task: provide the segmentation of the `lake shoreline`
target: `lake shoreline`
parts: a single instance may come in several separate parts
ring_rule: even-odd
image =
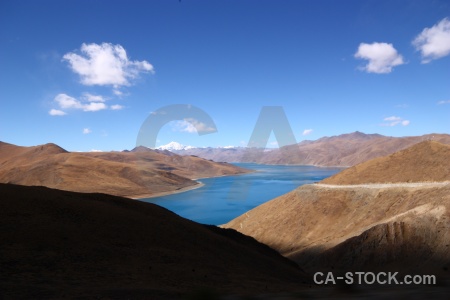
[[[151,198],[154,198],[176,194],[185,192],[200,188],[204,186],[205,184],[198,180],[204,179],[215,178],[228,177],[233,176],[237,176],[254,173],[259,171],[253,170],[251,171],[253,172],[249,172],[237,174],[223,175],[208,177],[197,178],[191,179],[197,182],[195,185],[177,189],[177,190],[162,192],[150,194],[146,194],[131,196],[127,197],[136,200]]]
[[[189,191],[203,187],[205,185],[201,181],[197,181],[202,179],[217,178],[235,176],[239,176],[254,173],[258,173],[262,171],[251,169],[247,169],[251,172],[248,172],[237,174],[220,175],[216,176],[196,178],[191,179],[198,183],[195,185],[177,189],[172,191],[161,192],[155,193],[143,194],[128,196],[124,196],[134,200],[139,200],[143,199],[154,198],[173,195]],[[251,163],[261,166],[307,166],[321,168],[339,168],[344,169],[348,167],[334,166],[324,166],[308,165],[276,164],[278,165],[272,164],[267,164]],[[240,164],[238,163],[231,163],[234,164]]]
[[[205,184],[199,181],[196,181],[197,184],[194,185],[181,188],[171,191],[161,192],[149,194],[144,194],[132,196],[127,197],[134,200],[139,200],[144,199],[153,198],[171,195],[181,193],[199,188],[203,187],[204,185]]]
[[[172,195],[181,193],[189,191],[203,187],[205,184],[198,180],[204,179],[225,177],[236,176],[237,176],[249,174],[253,173],[258,172],[257,170],[247,169],[245,169],[249,172],[245,172],[237,174],[230,174],[222,175],[207,177],[195,178],[191,178],[191,180],[195,181],[197,184],[190,186],[185,187],[176,189],[177,190],[162,192],[154,193],[142,194],[127,196],[126,197],[134,200],[138,200],[151,198],[155,198],[159,197]]]
[[[291,191],[302,185],[316,182],[333,175],[340,170],[336,168],[320,168],[312,166],[280,166],[245,163],[236,165],[244,168],[254,170],[252,173],[204,178],[200,181],[205,185],[200,189],[192,190],[187,193],[168,194],[162,197],[155,197],[139,200],[159,205],[174,212],[179,215],[193,221],[204,224],[217,225],[224,224],[236,217],[257,206]]]

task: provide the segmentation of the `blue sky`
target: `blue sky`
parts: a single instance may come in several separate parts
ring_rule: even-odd
[[[162,128],[157,138],[157,146],[174,141],[193,146],[246,146],[263,106],[282,106],[297,141],[358,131],[395,136],[450,133],[450,1],[247,1],[243,0],[213,1],[176,0],[144,1],[15,1],[3,0],[0,4],[0,141],[27,146],[53,142],[71,151],[110,150],[130,149],[135,146],[140,127],[151,113],[173,104],[188,104],[201,109],[214,120],[218,132],[198,136],[192,125],[200,120],[173,121]]]

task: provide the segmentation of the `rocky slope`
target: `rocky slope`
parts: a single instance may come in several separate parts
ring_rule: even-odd
[[[225,228],[233,228],[272,247],[287,257],[292,259],[308,272],[315,272],[319,270],[340,271],[359,270],[398,271],[404,274],[432,274],[449,279],[450,257],[450,187],[449,167],[450,157],[449,146],[429,141],[381,159],[372,160],[344,171],[316,185],[306,185],[262,205],[224,225]],[[400,184],[403,182],[415,180],[424,181],[442,181],[439,185],[425,183],[420,185]],[[322,183],[334,184],[351,183],[356,185],[344,186],[322,185]],[[398,182],[394,185],[373,185],[377,182]]]
[[[134,197],[155,195],[159,193],[172,192],[182,189],[196,186],[198,183],[192,179],[206,177],[228,175],[244,173],[249,171],[226,163],[217,163],[196,157],[187,156],[183,157],[166,151],[120,152],[91,152],[87,153],[69,152],[54,144],[48,144],[31,147],[22,147],[0,142],[0,182],[27,185],[40,185],[65,190],[83,192],[99,192],[122,196]]]

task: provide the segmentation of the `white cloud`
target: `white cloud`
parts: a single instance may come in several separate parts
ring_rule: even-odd
[[[92,102],[84,103],[78,100],[77,99],[66,94],[61,93],[56,96],[54,100],[60,109],[71,110],[69,109],[76,110],[80,110],[93,112],[106,109],[109,107],[105,103],[101,102]],[[66,114],[63,110],[52,109],[49,113],[52,115],[61,115]],[[90,101],[84,97],[83,100]]]
[[[104,152],[102,150],[92,149],[91,148],[90,152]]]
[[[392,116],[390,117],[384,118],[384,121],[399,121],[403,119],[401,118],[396,116]]]
[[[368,63],[362,69],[369,73],[376,73],[380,74],[385,73],[390,73],[393,67],[404,64],[403,58],[397,51],[392,44],[384,43],[379,43],[375,42],[371,44],[362,43],[359,45],[358,50],[353,57],[368,60]]]
[[[82,98],[86,100],[86,101],[93,102],[105,102],[106,100],[103,96],[99,95],[95,95],[88,93],[83,93],[83,94]]]
[[[194,126],[190,123],[186,121],[182,120],[180,121],[174,121],[173,125],[172,126],[173,131],[178,131],[182,132],[195,133],[197,132]]]
[[[102,86],[113,85],[115,94],[122,93],[117,89],[121,86],[127,86],[131,85],[130,80],[136,79],[140,73],[154,72],[153,66],[145,60],[141,61],[130,61],[125,50],[121,45],[114,45],[110,43],[94,44],[96,43],[88,44],[83,43],[80,49],[80,54],[70,52],[64,55],[62,59],[69,63],[72,70],[80,76],[82,85],[100,85]]]
[[[206,132],[214,132],[216,129],[205,124],[193,118],[185,118],[184,121],[188,122],[194,126],[199,133]]]
[[[119,110],[123,109],[123,106],[121,105],[115,104],[117,105],[112,105],[109,107],[113,110]]]
[[[416,50],[421,52],[422,58],[422,63],[428,63],[432,60],[441,58],[450,54],[450,20],[447,18],[445,18],[437,24],[430,28],[426,28],[413,40],[412,44],[415,46]]]
[[[384,123],[380,124],[380,126],[391,126],[389,127],[395,126],[400,124],[403,126],[407,126],[411,123],[410,122],[409,120],[404,120],[403,118],[396,116],[390,116],[392,117],[387,117],[383,119]]]
[[[65,94],[58,94],[55,98],[54,100],[56,101],[60,108],[65,109],[81,109],[83,108],[83,104],[82,106],[81,102],[74,98]]]
[[[63,111],[55,109],[51,109],[49,112],[50,115],[55,116],[62,116],[67,114]]]
[[[184,120],[176,121],[172,124],[172,129],[175,131],[194,133],[199,132],[197,133],[209,132],[213,132],[217,129],[210,127],[203,123],[193,118],[185,118]]]
[[[113,89],[113,93],[117,96],[119,96],[119,97],[123,95],[123,92],[117,89]]]
[[[313,129],[305,129],[302,134],[305,136],[311,134],[313,131]]]
[[[92,132],[89,128],[84,128],[82,132],[84,133],[82,134],[88,134]]]
[[[444,101],[440,101],[436,104],[441,105],[446,104],[450,104],[450,100],[442,100]]]
[[[92,112],[107,109],[107,107],[104,103],[100,102],[91,102],[91,103],[83,105],[83,111],[90,111]]]

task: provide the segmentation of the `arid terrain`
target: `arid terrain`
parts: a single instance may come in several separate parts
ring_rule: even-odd
[[[77,193],[40,187],[30,187],[7,184],[0,184],[0,267],[0,299],[60,299],[64,298],[91,299],[185,299],[190,295],[205,294],[208,300],[217,293],[241,295],[301,290],[310,285],[310,278],[295,264],[268,247],[235,231],[194,223],[156,205],[109,195]]]
[[[48,144],[30,147],[22,147],[6,143],[0,141],[0,182],[34,186],[44,186],[64,190],[82,192],[99,192],[119,196],[136,197],[154,196],[162,193],[173,192],[188,188],[192,188],[200,184],[193,179],[199,178],[246,173],[247,170],[225,163],[217,163],[196,157],[188,156],[180,156],[167,151],[152,150],[128,152],[69,152],[54,144]]]
[[[359,132],[354,132],[349,134],[343,134],[338,136],[324,137],[314,141],[306,140],[294,145],[291,145],[265,152],[254,151],[244,148],[196,148],[185,150],[179,150],[174,152],[181,155],[196,155],[203,158],[226,162],[253,162],[265,164],[291,164],[325,166],[336,166],[349,167],[366,161],[375,158],[385,156],[409,147],[417,143],[428,140],[437,141],[444,144],[450,144],[450,135],[446,134],[429,134],[421,136],[401,137],[392,137],[375,134],[366,134]]]
[[[182,218],[159,206],[125,198],[96,193],[79,193],[38,186],[24,186],[0,183],[0,298],[53,299],[69,298],[86,299],[210,299],[253,299],[350,298],[420,299],[424,296],[435,299],[446,299],[449,290],[450,244],[450,177],[448,166],[450,146],[431,141],[426,141],[383,158],[375,159],[348,169],[319,183],[306,185],[262,205],[233,220],[221,228],[199,224]],[[1,167],[15,174],[10,164],[22,160],[22,167],[43,175],[39,162],[48,164],[50,156],[55,162],[53,170],[62,170],[60,162],[75,159],[99,162],[98,169],[105,162],[129,164],[163,155],[166,167],[187,163],[185,159],[175,154],[139,148],[127,153],[76,153],[72,155],[55,145],[20,147],[2,143],[0,150],[4,153]],[[340,273],[349,271],[396,272],[403,274],[431,274],[437,276],[438,285],[426,286],[335,285],[323,286],[313,284],[312,277],[316,271]],[[177,167],[176,171],[189,173],[190,169]],[[145,156],[131,156],[137,153],[150,153]],[[211,162],[198,159],[208,167]],[[417,169],[420,177],[413,174]]]
[[[376,183],[391,183],[414,182],[440,182],[450,180],[450,145],[444,145],[440,143],[430,141],[416,144],[402,151],[397,152],[390,155],[370,160],[352,167],[344,170],[335,175],[323,180],[322,183],[329,184],[353,184]]]
[[[374,159],[343,171],[317,184],[306,185],[266,203],[225,224],[223,228],[233,228],[268,245],[296,262],[309,273],[324,270],[339,272],[360,270],[373,271],[397,271],[404,274],[433,274],[442,279],[449,279],[450,256],[450,146],[431,141],[426,141],[386,157]]]

